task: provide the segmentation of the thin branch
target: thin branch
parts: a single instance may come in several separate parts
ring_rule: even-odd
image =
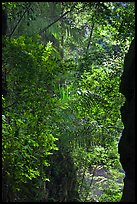
[[[40,35],[48,29],[50,28],[48,27],[50,27],[61,19],[70,12],[72,11],[75,6],[75,4],[74,4],[69,11],[67,11],[60,16],[46,27],[39,32]]]
[[[63,31],[64,23],[62,18],[61,23],[61,56],[63,60],[64,54],[64,32]],[[62,15],[64,11],[63,3],[62,1]]]
[[[90,36],[89,36],[88,44],[87,44],[86,55],[88,53],[89,47],[90,46],[91,40],[92,39],[92,35],[93,35],[94,24],[95,25],[94,17],[95,18],[95,13],[94,13],[94,15],[92,16],[92,22],[94,22],[92,23],[91,31],[90,31]],[[99,1],[97,4],[96,3],[94,8],[96,10],[100,3]],[[94,11],[94,12],[96,12]]]
[[[87,47],[86,52],[87,54],[89,49],[89,48],[92,37],[94,27],[95,23],[93,22],[91,29],[89,38]]]
[[[95,175],[97,167],[97,165],[95,165],[95,168],[94,166],[93,171],[90,183],[89,188],[91,188],[91,186],[92,186]],[[87,194],[86,198],[87,200],[90,193],[90,191],[88,191]]]
[[[17,101],[16,101],[11,104],[5,107],[2,107],[2,110],[4,110],[8,108],[13,106],[13,105],[17,104]]]
[[[28,6],[24,12],[15,26],[9,36],[10,37],[13,35],[18,26],[25,15],[27,11],[31,8],[31,6],[30,8],[31,4],[29,4],[29,8]]]

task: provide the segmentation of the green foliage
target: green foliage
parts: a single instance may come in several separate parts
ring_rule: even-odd
[[[8,36],[15,30],[11,36],[4,39],[5,46],[2,53],[3,63],[2,71],[4,74],[7,94],[2,97],[3,108],[2,115],[2,157],[3,189],[8,189],[3,192],[6,202],[16,201],[29,202],[66,202],[74,200],[78,197],[76,193],[79,193],[79,201],[98,202],[119,202],[121,197],[123,184],[122,180],[124,176],[119,170],[122,169],[119,159],[118,148],[118,142],[123,129],[123,125],[121,121],[120,108],[124,101],[124,97],[119,92],[119,85],[122,72],[124,56],[129,47],[131,41],[134,36],[134,2],[61,2],[3,2],[2,5],[6,9],[8,16]],[[97,175],[100,170],[104,171],[103,175]],[[60,16],[66,12],[66,15]],[[120,183],[117,179],[121,179]]]
[[[53,151],[58,149],[55,143],[57,138],[52,135],[52,131],[48,124],[49,116],[50,112],[54,106],[52,99],[49,97],[48,88],[49,85],[48,80],[55,77],[55,72],[58,67],[55,61],[56,56],[50,43],[46,47],[34,39],[23,36],[17,39],[12,39],[6,42],[7,46],[4,50],[4,61],[6,69],[9,74],[7,75],[8,91],[8,96],[4,98],[3,109],[3,143],[2,141],[3,149],[3,169],[4,179],[8,181],[7,185],[12,184],[13,189],[11,191],[15,192],[21,190],[21,185],[28,182],[33,179],[36,179],[40,177],[43,183],[48,179],[44,169],[49,165],[47,158]],[[47,84],[45,84],[45,80],[47,80]]]
[[[121,190],[116,182],[112,182],[111,185],[109,182],[109,188],[104,189],[104,193],[101,195],[99,203],[100,202],[119,202],[122,196],[122,194]]]
[[[16,2],[2,2],[2,7],[5,11],[5,8],[7,10],[11,10],[9,9],[14,10],[16,8],[17,4]]]

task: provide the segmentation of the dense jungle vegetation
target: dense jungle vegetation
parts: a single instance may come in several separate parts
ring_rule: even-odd
[[[134,2],[3,2],[2,7],[4,14],[4,20],[3,29],[5,29],[7,20],[7,28],[2,37],[2,198],[4,202],[105,202],[119,202],[122,194],[124,173],[121,165],[119,161],[118,144],[123,129],[123,125],[120,114],[120,108],[124,102],[124,96],[119,93],[120,78],[123,70],[124,57],[135,34],[135,6]]]

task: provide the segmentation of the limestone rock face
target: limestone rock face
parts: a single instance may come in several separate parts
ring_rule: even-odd
[[[120,91],[125,97],[126,99],[124,106],[121,107],[121,113],[122,121],[124,125],[124,128],[121,139],[119,143],[118,149],[120,154],[120,161],[122,165],[125,172],[124,187],[121,202],[135,202],[135,40],[133,40],[131,44],[128,52],[125,57],[124,66],[124,70],[121,78]]]

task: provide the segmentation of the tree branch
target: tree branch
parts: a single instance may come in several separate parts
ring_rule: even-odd
[[[89,36],[89,40],[88,40],[87,49],[86,49],[86,54],[88,53],[89,47],[90,46],[90,42],[91,42],[92,36],[93,34],[94,25],[95,25],[94,17],[95,18],[95,13],[93,14],[93,16],[92,16],[92,21],[93,23],[92,23],[92,27],[91,27],[90,36]],[[97,4],[96,3],[94,9],[96,10],[100,3],[100,2],[97,2]],[[95,11],[94,11],[95,12]]]
[[[94,26],[95,23],[93,22],[91,29],[89,38],[87,47],[86,52],[87,54],[89,49],[89,48],[92,36],[93,32]]]
[[[9,35],[10,38],[14,33],[16,29],[25,15],[28,10],[29,9],[30,9],[31,4],[29,4],[29,5],[24,12],[15,26],[12,31]]]
[[[4,110],[8,108],[13,106],[13,105],[17,104],[17,101],[16,101],[11,104],[5,107],[2,107],[2,110]]]
[[[43,29],[39,31],[39,33],[40,35],[48,29],[50,28],[48,27],[50,27],[61,19],[67,14],[72,11],[75,6],[75,4],[69,9],[71,10],[67,11],[60,16],[46,27]]]

